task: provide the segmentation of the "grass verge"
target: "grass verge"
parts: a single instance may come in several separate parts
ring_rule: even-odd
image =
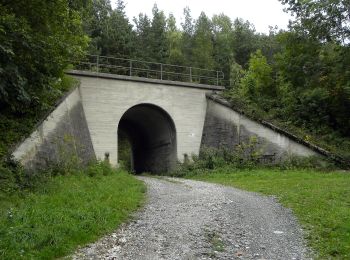
[[[222,168],[210,171],[208,170],[196,175],[188,175],[187,178],[217,183],[236,187],[251,191],[262,193],[268,195],[275,195],[284,206],[291,208],[305,229],[310,246],[314,249],[320,259],[350,259],[350,174],[341,172],[332,172],[326,173],[313,170],[285,170],[285,171],[270,169],[242,170],[235,170],[231,168]]]
[[[34,191],[25,191],[9,195],[0,193],[0,259],[53,259],[71,253],[76,247],[95,240],[99,237],[117,228],[119,224],[126,220],[130,214],[142,204],[145,190],[144,184],[125,172],[113,170],[109,175],[93,174],[97,167],[89,169],[88,174],[81,172],[66,176],[53,177],[41,187],[37,187]]]

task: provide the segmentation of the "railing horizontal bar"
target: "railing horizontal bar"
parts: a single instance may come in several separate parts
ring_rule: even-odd
[[[122,69],[126,71],[128,71],[131,69],[128,67],[121,66],[115,65],[103,64],[99,64],[99,67],[102,68],[111,68]],[[163,74],[184,76],[188,77],[192,75],[191,74],[175,72],[163,71]],[[132,70],[135,71],[151,72],[160,73],[160,71],[148,69],[141,68],[137,68],[133,67]],[[206,76],[198,74],[192,74],[193,79],[194,78],[199,77],[203,79],[217,79],[217,77]],[[93,63],[82,62],[80,64],[91,65],[95,65],[97,64]],[[220,77],[219,79],[221,79]]]
[[[220,71],[205,69],[201,68],[184,66],[171,64],[143,61],[123,58],[94,55],[87,55],[84,60],[78,61],[74,64],[84,67],[80,69],[85,70],[124,75],[131,75],[140,77],[147,77],[169,80],[174,79],[176,76],[178,80],[187,82],[188,81],[193,82],[205,80],[205,82],[209,82],[215,84],[224,84],[224,73]],[[142,73],[141,76],[138,76],[137,73]]]
[[[86,56],[91,57],[95,57],[111,59],[115,60],[119,60],[128,61],[145,63],[150,64],[159,65],[168,66],[182,68],[192,68],[192,70],[198,70],[212,72],[218,72],[215,70],[211,70],[197,67],[193,67],[187,66],[178,65],[163,63],[152,62],[139,60],[130,59],[120,58],[109,56],[90,55],[88,55]],[[219,71],[219,72],[223,73],[220,71]]]

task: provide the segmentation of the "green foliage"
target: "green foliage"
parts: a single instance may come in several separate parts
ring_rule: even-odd
[[[233,23],[233,45],[234,57],[235,61],[239,64],[244,68],[247,68],[248,62],[251,54],[257,50],[259,45],[259,36],[255,32],[254,26],[248,21],[236,18]]]
[[[189,66],[192,65],[192,56],[193,50],[192,52],[193,44],[194,24],[194,19],[192,18],[190,9],[187,7],[185,8],[184,9],[184,21],[185,22],[181,23],[182,29],[182,52],[185,58],[185,65]]]
[[[183,176],[187,174],[191,174],[192,172],[199,173],[203,171],[210,170],[214,170],[218,168],[227,166],[235,168],[252,168],[256,167],[260,165],[270,165],[271,162],[264,161],[261,149],[258,144],[258,140],[254,135],[250,139],[237,145],[231,150],[224,147],[218,149],[216,148],[205,147],[201,149],[199,156],[192,155],[192,160],[187,160],[183,163],[178,165],[177,169],[170,175],[179,176]]]
[[[43,104],[39,111],[35,109],[27,110],[22,113],[17,112],[17,114],[9,109],[0,110],[0,161],[7,156],[8,153],[13,149],[14,145],[21,141],[25,137],[29,136],[33,130],[36,124],[53,106],[59,97],[61,97],[64,93],[73,88],[77,85],[77,81],[70,77],[64,76],[54,83],[55,92],[50,94],[46,99],[47,104],[44,107]]]
[[[276,196],[285,207],[291,208],[306,231],[305,235],[316,255],[315,259],[348,259],[350,256],[350,210],[349,206],[350,200],[350,176],[348,172],[324,172],[312,170],[284,170],[284,171],[272,169],[238,170],[235,168],[226,167],[210,171],[202,171],[200,175],[193,173],[190,177],[198,180],[207,181],[231,186],[265,194]]]
[[[212,24],[214,52],[213,56],[214,56],[216,67],[218,70],[222,70],[227,80],[230,74],[230,65],[232,64],[234,57],[234,51],[232,47],[233,43],[233,27],[231,19],[227,16],[223,14],[218,15],[214,15],[212,19]]]
[[[321,44],[319,43],[294,33],[285,33],[280,39],[284,50],[276,57],[276,66],[278,70],[279,78],[278,83],[281,90],[281,97],[285,105],[286,111],[282,111],[286,116],[291,118],[298,126],[303,125],[310,129],[319,128],[321,124],[340,132],[346,136],[349,132],[349,121],[350,115],[348,110],[350,97],[347,89],[350,81],[348,68],[343,66],[349,63],[348,59],[350,53],[348,48],[339,46],[332,44]],[[315,119],[315,113],[318,115]]]
[[[99,237],[114,230],[127,219],[131,212],[140,206],[144,196],[145,188],[142,183],[126,173],[112,169],[104,163],[99,163],[90,166],[87,171],[81,171],[53,178],[49,178],[47,182],[38,186],[35,191],[26,191],[10,195],[1,196],[0,205],[0,259],[51,259],[63,256],[72,252],[78,246],[94,241]]]
[[[151,59],[155,60],[157,62],[161,62],[165,63],[166,61],[166,57],[167,57],[169,53],[167,41],[166,26],[166,18],[164,14],[164,12],[159,10],[156,4],[155,4],[152,10],[153,17],[152,19],[150,35],[151,43],[150,41],[151,46],[151,50],[152,52],[150,55]]]
[[[88,176],[93,177],[101,176],[105,176],[109,175],[113,173],[113,170],[108,162],[104,161],[98,161],[96,162],[91,162],[86,169],[85,172]]]
[[[350,109],[348,87],[350,80],[349,68],[344,65],[349,63],[350,48],[332,43],[322,43],[296,32],[285,32],[279,34],[277,38],[280,45],[280,52],[274,56],[273,64],[269,65],[266,58],[261,53],[252,55],[248,69],[244,73],[244,77],[240,80],[240,71],[238,66],[232,66],[231,83],[234,87],[226,94],[234,104],[248,115],[257,119],[269,121],[295,134],[304,139],[309,135],[308,141],[312,142],[343,157],[349,158],[350,142],[349,137]]]
[[[350,26],[349,22],[350,12],[349,8],[350,4],[349,0],[325,0],[321,1],[313,0],[304,1],[286,0],[280,0],[283,4],[288,5],[287,10],[296,15],[296,19],[293,24],[294,28],[304,31],[314,38],[329,41],[337,41],[344,44],[349,44],[350,36]]]
[[[237,63],[234,60],[231,64],[230,73],[230,83],[229,88],[232,89],[238,90],[239,89],[241,85],[241,81],[244,76],[245,72],[242,67],[242,66]]]
[[[244,77],[241,82],[241,90],[244,96],[248,97],[255,101],[258,101],[260,97],[268,96],[269,97],[275,97],[275,92],[273,84],[272,73],[272,69],[267,62],[266,57],[262,53],[260,49],[251,55],[249,62],[249,67]]]
[[[132,157],[132,147],[128,138],[123,132],[119,131],[118,134],[118,161],[119,167],[120,167],[129,172],[133,171],[131,163]]]
[[[31,0],[29,1],[3,1],[0,5],[0,110],[8,108],[16,112],[25,112],[31,109],[47,105],[47,99],[50,95],[50,93],[55,91],[55,83],[62,75],[70,60],[78,59],[81,56],[88,41],[83,32],[81,24],[81,15],[84,5],[76,2],[73,6],[69,0],[59,1],[48,1]]]
[[[150,56],[152,52],[151,46],[152,47],[150,43],[151,41],[150,36],[151,38],[151,21],[147,15],[139,13],[138,19],[134,18],[134,22],[136,25],[136,38],[138,42],[138,46],[139,46],[136,51],[136,57],[138,57],[138,59],[145,60],[152,60],[152,56],[151,58]]]
[[[169,48],[166,27],[166,18],[163,11],[160,11],[155,4],[152,11],[152,19],[148,18],[148,16],[144,14],[139,14],[139,18],[133,18],[136,25],[136,42],[137,40],[136,55],[137,59],[149,61],[160,62],[165,63],[169,54]]]
[[[24,178],[25,176],[23,168],[20,165],[9,158],[7,159],[2,161],[0,165],[0,193],[10,194],[19,190],[23,187],[24,187]]]
[[[166,38],[167,38],[169,54],[167,59],[167,63],[170,64],[176,64],[181,65],[185,64],[185,60],[184,55],[182,52],[182,33],[176,26],[176,21],[175,17],[171,14],[170,14],[167,20],[167,34]]]
[[[109,0],[93,0],[91,6],[88,10],[88,13],[85,17],[84,22],[84,30],[91,38],[89,49],[89,54],[108,56],[115,56],[125,58],[129,58],[134,55],[135,43],[135,36],[132,30],[132,26],[129,22],[129,20],[125,13],[125,6],[123,0],[118,0],[116,9],[112,10],[111,4]]]
[[[28,111],[25,113],[16,114],[8,110],[3,111],[0,114],[0,193],[12,194],[21,190],[30,190],[35,188],[39,183],[43,184],[47,179],[49,177],[55,175],[63,175],[81,166],[79,161],[75,154],[69,152],[64,149],[65,145],[70,145],[71,141],[69,136],[66,136],[64,141],[61,145],[60,153],[61,160],[55,165],[51,165],[51,167],[48,171],[42,172],[30,172],[26,171],[16,162],[12,159],[10,155],[13,150],[15,145],[32,133],[35,126],[54,104],[57,98],[61,96],[63,92],[65,92],[76,86],[77,82],[73,79],[65,75],[61,80],[56,82],[57,93],[48,97],[48,107],[43,107],[41,111]]]
[[[224,147],[217,148],[205,147],[200,150],[199,156],[192,155],[192,160],[187,159],[183,163],[179,163],[177,169],[169,174],[179,177],[205,174],[211,171],[215,172],[221,169],[245,169],[268,168],[284,170],[301,169],[310,169],[328,171],[336,169],[338,168],[331,159],[327,159],[319,156],[315,156],[305,157],[292,155],[280,159],[268,157],[264,155],[264,145],[258,143],[258,139],[255,135],[246,140],[236,145],[231,149]]]
[[[210,20],[203,11],[196,22],[195,27],[193,38],[192,55],[193,65],[197,67],[203,67],[204,63],[207,69],[213,69],[214,65],[214,61],[213,57],[214,49],[212,39],[212,25]]]

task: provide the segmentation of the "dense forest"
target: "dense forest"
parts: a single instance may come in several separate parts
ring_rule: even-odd
[[[1,131],[5,131],[12,122],[9,118],[26,118],[28,114],[40,115],[41,111],[45,111],[66,87],[68,79],[64,75],[64,70],[70,65],[70,61],[81,59],[86,54],[110,56],[220,70],[224,72],[226,89],[225,96],[251,116],[270,121],[302,137],[344,157],[350,157],[350,0],[303,1],[279,0],[295,17],[287,32],[271,27],[269,34],[257,33],[249,21],[220,14],[209,17],[203,12],[196,18],[192,17],[190,8],[184,8],[181,26],[176,22],[181,18],[167,15],[154,4],[151,17],[141,13],[130,21],[125,12],[125,3],[121,0],[117,0],[117,6],[113,9],[109,0],[54,0],[50,1],[30,0],[11,1],[1,0],[0,7],[0,90]],[[4,144],[11,141],[2,140]]]

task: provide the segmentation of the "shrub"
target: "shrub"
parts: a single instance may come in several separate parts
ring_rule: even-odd
[[[192,156],[192,160],[187,160],[183,163],[178,163],[178,167],[170,175],[181,177],[182,176],[189,176],[196,175],[210,171],[215,172],[215,169],[222,169],[229,168],[231,172],[234,169],[253,169],[259,167],[274,167],[282,170],[297,169],[307,169],[330,170],[336,169],[336,165],[329,159],[318,156],[305,157],[292,155],[278,161],[265,160],[264,156],[259,146],[257,137],[253,136],[247,142],[243,142],[237,145],[231,150],[225,147],[215,148],[206,147],[201,149],[199,156]]]
[[[224,147],[216,148],[209,147],[205,147],[200,150],[199,156],[192,155],[192,160],[188,160],[183,163],[179,163],[177,169],[171,174],[177,176],[182,176],[187,175],[192,172],[199,172],[207,170],[213,170],[217,168],[228,166],[235,168],[251,168],[256,166],[262,164],[262,154],[258,145],[258,141],[257,137],[253,136],[246,142],[242,142],[234,147],[233,149],[229,149]]]
[[[109,175],[113,173],[113,170],[109,163],[105,161],[96,161],[90,163],[84,172],[86,172],[87,175],[91,177],[98,176],[105,176]]]

